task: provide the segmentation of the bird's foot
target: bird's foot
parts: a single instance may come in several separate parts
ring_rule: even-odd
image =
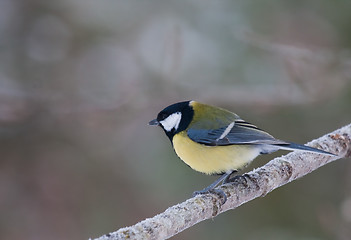
[[[246,185],[247,183],[247,177],[250,177],[246,174],[242,174],[244,175],[237,175],[231,178],[229,178],[229,177],[224,180],[223,183],[228,183],[238,181],[245,182]]]
[[[194,197],[198,195],[207,194],[212,194],[216,195],[221,199],[221,203],[222,205],[227,201],[227,197],[223,190],[219,189],[209,189],[205,188],[205,189],[199,191],[195,191],[193,194],[193,198]]]

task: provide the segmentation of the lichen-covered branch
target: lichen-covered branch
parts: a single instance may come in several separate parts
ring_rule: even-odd
[[[351,156],[351,124],[312,141],[306,145],[319,148],[337,155],[336,157],[311,153],[297,152],[292,152],[284,156],[273,159],[265,165],[246,174],[244,178],[239,178],[232,183],[218,187],[225,192],[228,198],[226,202],[222,205],[222,200],[217,195],[211,194],[199,195],[177,205],[171,207],[162,213],[150,218],[144,220],[132,226],[119,229],[115,232],[97,238],[97,240],[142,239],[164,239],[169,238],[201,221],[214,217],[221,213],[235,208],[255,198],[264,196],[268,193],[277,188],[309,173],[328,163],[338,159]]]

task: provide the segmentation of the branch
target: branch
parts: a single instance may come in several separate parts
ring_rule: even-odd
[[[284,156],[275,158],[263,166],[245,174],[245,178],[240,178],[232,183],[221,185],[219,188],[225,192],[227,196],[227,201],[223,205],[221,200],[217,195],[209,194],[199,195],[177,205],[171,207],[162,213],[150,218],[144,220],[132,226],[123,228],[95,239],[96,240],[145,239],[164,239],[169,238],[201,221],[212,218],[228,210],[234,209],[243,204],[258,197],[262,197],[277,188],[299,178],[311,172],[328,163],[344,157],[351,157],[351,124],[325,135],[308,143],[308,146],[316,147],[326,151],[334,153],[339,156],[331,156],[301,152],[292,152]]]

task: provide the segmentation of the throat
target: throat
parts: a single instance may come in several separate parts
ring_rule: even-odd
[[[175,134],[173,131],[168,131],[164,130],[165,133],[171,142],[173,146],[173,138]]]

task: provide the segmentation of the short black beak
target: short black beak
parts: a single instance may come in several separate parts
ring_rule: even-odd
[[[155,120],[151,120],[148,124],[151,125],[159,125],[159,121],[158,123],[157,119],[153,119]]]

